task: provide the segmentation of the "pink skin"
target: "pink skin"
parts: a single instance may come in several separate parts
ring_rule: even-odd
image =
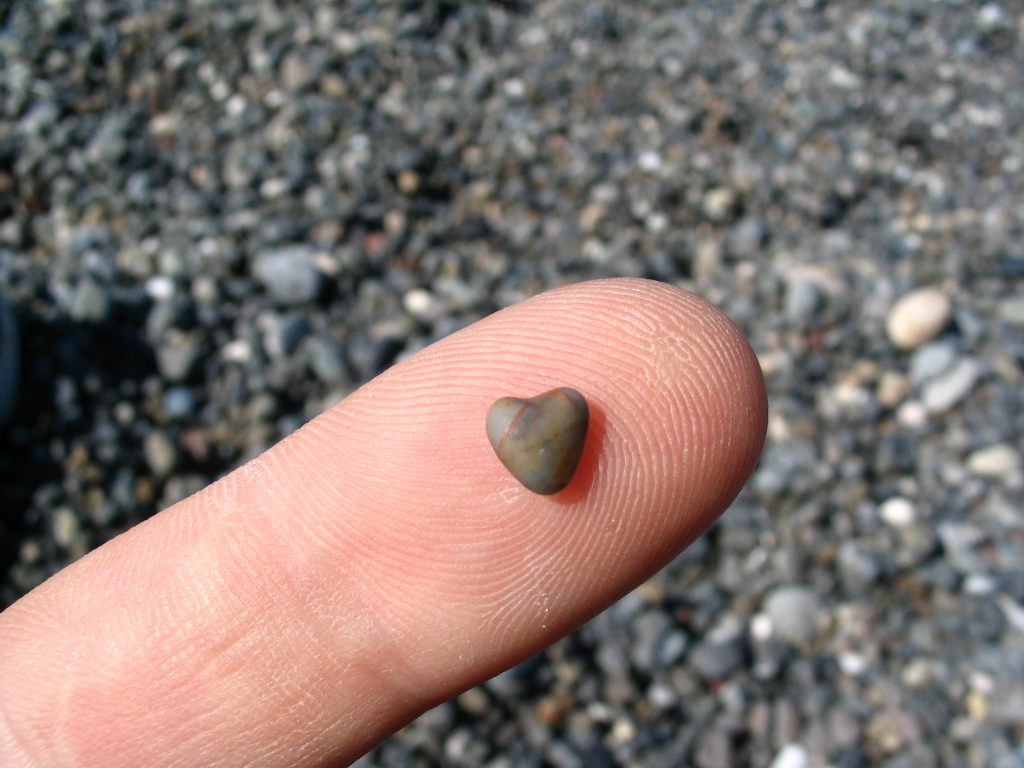
[[[758,363],[741,333],[720,312],[691,294],[648,280],[606,280],[580,284],[545,293],[477,323],[396,366],[254,461],[209,488],[150,519],[67,568],[0,615],[0,765],[9,767],[344,766],[421,712],[544,648],[641,583],[699,535],[732,500],[756,463],[765,436],[766,398]],[[495,458],[483,430],[483,415],[496,397],[513,392],[545,392],[570,380],[591,403],[591,432],[575,479],[565,491],[547,498],[524,490]]]

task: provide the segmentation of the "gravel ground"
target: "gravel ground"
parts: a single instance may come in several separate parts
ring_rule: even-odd
[[[0,440],[0,564],[4,605],[90,549],[259,452],[395,361],[489,313],[549,287],[598,276],[643,275],[692,289],[719,305],[745,330],[762,362],[771,398],[769,441],[754,479],[719,524],[654,579],[546,653],[428,713],[365,758],[361,766],[484,766],[488,768],[918,766],[1024,768],[1024,239],[1024,5],[923,0],[738,2],[308,2],[14,0],[0,29],[0,280],[22,326],[21,399]]]

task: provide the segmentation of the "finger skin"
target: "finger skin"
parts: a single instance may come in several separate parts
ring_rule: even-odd
[[[397,365],[255,460],[212,486],[136,527],[53,577],[0,615],[0,764],[7,766],[344,766],[422,711],[531,655],[589,619],[665,564],[706,528],[737,494],[762,449],[767,413],[764,385],[755,357],[738,329],[716,309],[689,293],[652,281],[608,279],[550,291],[491,316]],[[528,397],[561,386],[575,387],[591,405],[591,427],[577,474],[564,490],[549,497],[532,494],[517,483],[492,453],[484,429],[486,410],[500,396]]]

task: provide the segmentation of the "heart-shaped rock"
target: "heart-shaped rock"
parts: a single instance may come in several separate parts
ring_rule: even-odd
[[[585,398],[574,389],[562,387],[529,399],[507,397],[499,399],[489,409],[486,419],[487,436],[498,457],[515,478],[531,491],[540,494],[553,494],[563,489],[572,478],[582,453],[589,422],[589,410]]]

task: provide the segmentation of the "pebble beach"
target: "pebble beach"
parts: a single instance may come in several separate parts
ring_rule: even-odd
[[[647,277],[693,291],[720,307],[749,338],[767,382],[770,410],[766,448],[748,486],[716,524],[664,570],[601,615],[531,660],[429,711],[356,763],[361,768],[1024,768],[1024,4],[958,0],[639,2],[561,0],[486,2],[271,2],[267,0],[16,0],[0,4],[0,333],[16,318],[21,361],[0,355],[0,504],[0,609],[92,549],[248,461],[396,362],[479,319],[549,288],[600,277]]]

